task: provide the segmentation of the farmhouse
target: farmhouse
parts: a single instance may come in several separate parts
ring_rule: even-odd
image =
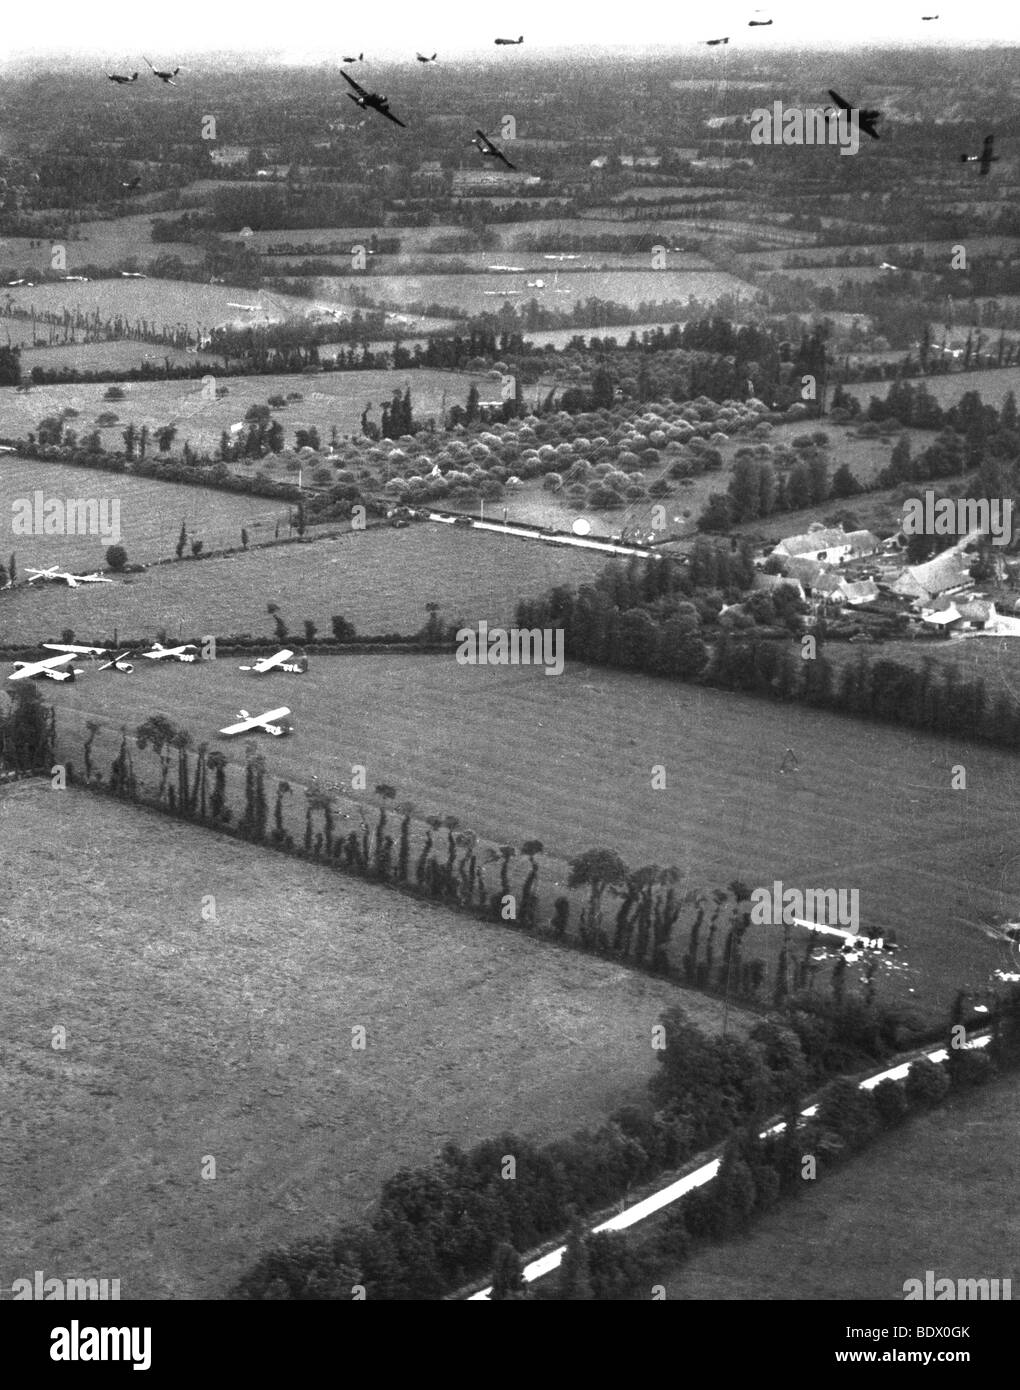
[[[852,547],[849,536],[840,528],[825,528],[820,526],[805,533],[785,538],[770,553],[780,558],[805,558],[830,564],[836,563],[850,556]]]
[[[954,594],[973,585],[969,572],[971,560],[955,547],[922,564],[905,568],[892,586],[892,591],[899,596],[925,602],[942,594]]]

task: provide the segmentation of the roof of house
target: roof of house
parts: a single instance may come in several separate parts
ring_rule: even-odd
[[[834,528],[822,528],[803,534],[784,538],[775,549],[773,554],[781,550],[792,556],[811,554],[818,551],[845,545],[847,541],[846,533],[842,529]]]
[[[842,591],[847,602],[852,603],[859,603],[868,602],[877,597],[879,593],[878,587],[874,580],[868,580],[842,583]]]
[[[785,559],[784,568],[786,572],[791,578],[795,578],[805,585],[812,587],[828,572],[825,566],[809,556],[792,556]]]
[[[789,585],[797,591],[800,597],[804,597],[803,587],[797,578],[771,574],[758,570],[755,574],[752,581],[752,590],[773,591],[784,585]]]
[[[892,587],[897,594],[920,596],[937,594],[970,583],[969,570],[970,561],[954,549],[943,552],[931,560],[920,565],[906,567]]]
[[[988,600],[970,599],[956,604],[960,614],[965,620],[986,622],[994,618],[996,614],[994,602]]]
[[[936,611],[932,610],[922,613],[922,621],[933,625],[946,626],[960,620],[961,616],[954,604],[947,608]]]
[[[878,537],[868,530],[862,529],[846,532],[846,541],[852,545],[854,549],[866,554],[878,549],[881,543]]]

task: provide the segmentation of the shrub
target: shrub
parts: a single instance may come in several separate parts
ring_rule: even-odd
[[[927,1058],[922,1058],[911,1064],[904,1083],[907,1097],[912,1108],[920,1109],[929,1108],[939,1103],[948,1092],[950,1083],[945,1068]]]
[[[111,385],[104,393],[103,399],[113,401],[120,401],[126,399],[126,393],[122,387],[115,385]]]
[[[884,1127],[890,1128],[903,1121],[910,1109],[904,1083],[887,1078],[874,1087],[872,1092],[879,1117]]]
[[[106,564],[113,571],[118,573],[123,571],[127,563],[128,556],[125,548],[122,545],[117,544],[109,546],[105,553]]]

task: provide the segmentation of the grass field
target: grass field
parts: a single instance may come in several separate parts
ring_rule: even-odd
[[[187,440],[198,452],[216,453],[223,430],[243,421],[246,409],[252,404],[265,405],[270,395],[300,392],[303,398],[275,411],[284,430],[286,445],[294,446],[296,429],[316,427],[325,446],[335,425],[341,435],[361,434],[361,414],[369,403],[374,407],[372,419],[379,423],[381,402],[389,403],[394,390],[411,387],[412,405],[419,420],[440,419],[443,405],[464,404],[472,383],[483,384],[484,375],[422,369],[396,372],[384,370],[288,375],[261,375],[217,378],[217,386],[226,386],[229,394],[210,400],[199,379],[124,383],[125,399],[112,402],[104,400],[107,383],[37,386],[25,393],[14,387],[0,388],[0,435],[16,438],[27,436],[46,415],[59,414],[66,406],[78,410],[80,418],[72,423],[80,434],[90,432],[98,415],[107,410],[118,414],[118,425],[99,430],[105,446],[112,451],[123,450],[122,432],[129,421],[152,430],[172,422],[179,427],[172,451],[179,454]]]
[[[1020,1090],[1012,1076],[909,1122],[905,1129],[886,1135],[835,1174],[816,1184],[805,1183],[798,1201],[785,1201],[756,1224],[750,1234],[700,1252],[678,1271],[660,1275],[669,1300],[902,1300],[905,1280],[925,1277],[925,1270],[934,1270],[936,1278],[1011,1278],[1014,1300],[1020,1287],[1020,1216],[1008,1179],[1015,1170],[1017,1129],[1020,1124]]]
[[[463,275],[372,276],[358,283],[375,302],[400,305],[405,309],[413,303],[455,308],[475,314],[497,310],[507,289],[517,289],[511,301],[525,303],[533,297],[541,304],[553,308],[596,297],[636,308],[642,302],[686,301],[691,295],[705,302],[752,288],[747,282],[725,272],[680,270],[600,271],[579,271],[561,275],[554,290],[553,277],[555,262],[541,263],[549,268],[544,274],[514,275],[497,272]],[[324,292],[342,296],[350,292],[350,277],[317,279]],[[545,279],[545,288],[527,288],[527,278]],[[486,295],[485,290],[498,290],[499,296]]]
[[[339,539],[165,566],[102,587],[102,598],[60,585],[18,589],[0,596],[0,629],[8,642],[47,639],[69,625],[79,633],[151,633],[164,626],[168,632],[271,635],[274,629],[265,605],[275,600],[296,641],[307,617],[329,638],[331,615],[342,612],[361,634],[417,633],[427,620],[426,603],[439,603],[443,621],[511,623],[518,597],[539,594],[554,584],[589,582],[605,565],[600,553],[517,540],[436,523],[418,523],[404,530],[380,529],[347,533]],[[231,495],[178,487],[187,500],[194,493],[200,506],[210,499],[240,502]],[[167,513],[172,552],[184,513]],[[23,544],[18,546],[19,564],[32,563]],[[75,469],[98,487],[98,475]],[[50,538],[49,545],[65,544],[62,538]],[[270,538],[264,522],[261,535]]]
[[[146,365],[162,368],[167,358],[175,366],[219,366],[222,359],[205,352],[188,352],[172,347],[162,348],[143,341],[118,340],[105,342],[56,344],[52,346],[25,346],[22,351],[21,362],[23,378],[27,380],[33,368],[37,366],[45,370],[70,370],[84,372],[124,372],[140,369]],[[29,326],[25,332],[26,343],[31,344],[31,330]],[[25,329],[25,325],[15,325],[16,329]]]
[[[980,394],[982,401],[998,408],[1009,391],[1020,392],[1020,367],[1009,367],[931,376],[924,379],[923,385],[944,409],[956,404],[965,393],[972,391]],[[851,383],[844,388],[848,394],[857,398],[866,410],[872,395],[885,399],[890,383]],[[998,335],[996,331],[985,343],[985,350],[994,345]]]
[[[133,728],[151,714],[163,713],[206,741],[240,709],[290,707],[296,732],[287,740],[262,742],[270,773],[300,788],[314,774],[351,800],[351,766],[366,766],[368,791],[356,795],[371,806],[373,786],[387,782],[415,805],[417,817],[451,814],[490,845],[536,837],[546,846],[538,888],[546,907],[567,881],[566,860],[598,844],[615,848],[629,864],[676,865],[690,891],[726,884],[736,876],[748,883],[858,888],[862,925],[880,934],[894,927],[904,949],[886,961],[881,990],[930,1009],[944,1010],[957,987],[983,989],[1011,957],[991,925],[997,914],[1017,913],[1020,861],[1015,845],[1016,768],[1000,750],[953,744],[825,714],[570,664],[558,679],[528,667],[461,667],[451,655],[432,657],[319,657],[305,676],[258,678],[239,672],[237,657],[193,667],[147,668],[123,679],[89,672],[73,686],[49,690],[64,737],[60,753],[80,768],[84,719],[98,716],[105,730],[96,764],[108,768],[123,724]],[[967,790],[951,791],[946,760],[968,767]],[[802,771],[783,775],[779,766],[786,746],[794,747]],[[667,787],[651,790],[654,766],[666,768]],[[768,935],[754,945],[765,957],[779,948]],[[303,808],[294,797],[294,834],[301,835]],[[240,767],[244,749],[235,744],[227,753]]]
[[[0,920],[4,1006],[0,1032],[6,1129],[0,1195],[5,1214],[0,1284],[25,1275],[120,1277],[122,1299],[216,1298],[268,1247],[328,1233],[336,1222],[362,1219],[385,1178],[401,1167],[426,1162],[448,1141],[466,1146],[509,1129],[543,1142],[599,1120],[640,1091],[653,1068],[649,1028],[679,993],[672,987],[400,896],[73,789],[57,796],[44,783],[19,783],[0,792],[6,882]],[[684,993],[685,1006],[709,1029],[719,1024],[722,1005]],[[351,1027],[367,1028],[366,1050],[351,1049]],[[201,919],[204,894],[215,896],[216,923]],[[199,1177],[205,1154],[216,1158],[215,1182]],[[67,1029],[64,1052],[49,1047],[56,1026]]]
[[[245,526],[254,542],[272,537],[278,521],[283,532],[291,510],[288,504],[243,495],[9,455],[0,455],[0,559],[6,565],[12,551],[16,556],[21,578],[26,567],[44,568],[55,564],[78,571],[105,567],[105,550],[118,538],[128,551],[129,561],[142,563],[173,555],[183,520],[191,538],[202,538],[207,549],[240,545],[240,529]],[[44,500],[106,499],[109,504],[119,500],[120,537],[95,534],[15,535],[15,501],[26,498],[33,504],[36,491],[42,491]],[[0,597],[0,631],[5,630],[9,601],[15,608],[21,596],[14,592]],[[99,517],[112,523],[117,513],[107,509]],[[67,591],[75,599],[79,591]],[[87,597],[84,604],[95,610]],[[40,596],[26,593],[33,601]]]
[[[944,640],[922,641],[889,641],[866,648],[871,659],[884,658],[918,668],[927,660],[934,660],[937,669],[949,665],[955,667],[961,680],[973,681],[984,680],[991,703],[1003,692],[1014,701],[1020,701],[1020,638],[1008,636],[982,636],[974,635]],[[838,668],[856,661],[861,648],[842,642],[828,642],[825,648],[825,656]],[[1003,611],[1009,613],[1008,607],[1003,604]]]

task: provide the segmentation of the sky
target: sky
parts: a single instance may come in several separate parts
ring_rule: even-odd
[[[413,59],[415,50],[439,53],[440,61],[484,53],[512,62],[518,50],[494,48],[493,38],[523,35],[529,56],[570,46],[632,50],[693,46],[709,38],[730,35],[729,52],[790,47],[871,46],[878,44],[1020,44],[1020,7],[1005,0],[916,0],[779,0],[770,7],[719,0],[711,5],[683,7],[674,0],[630,0],[624,5],[603,0],[523,0],[479,6],[476,0],[440,0],[432,7],[419,0],[388,0],[377,5],[342,6],[331,0],[290,0],[282,7],[259,0],[173,0],[172,6],[142,6],[138,0],[103,0],[87,5],[78,0],[47,0],[42,11],[25,4],[8,7],[2,25],[0,61],[54,53],[90,54],[112,65],[136,64],[138,53],[147,54],[158,66],[180,54],[229,50],[273,55],[283,61],[335,61],[340,54],[366,52],[366,60]],[[747,27],[750,18],[773,19],[772,29]],[[921,14],[939,14],[936,22],[921,22]]]

